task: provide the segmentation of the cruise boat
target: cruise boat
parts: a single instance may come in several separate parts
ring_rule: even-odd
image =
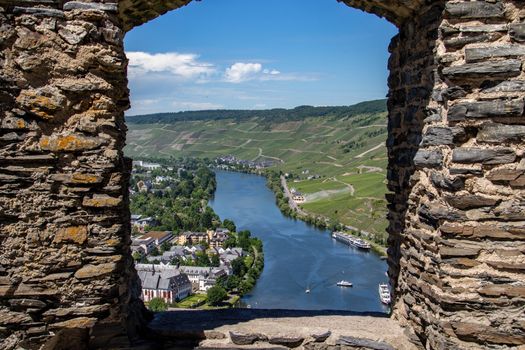
[[[349,245],[362,249],[367,250],[371,249],[371,245],[365,241],[359,238],[354,237],[343,233],[344,232],[333,232],[332,237],[337,240],[348,245]]]
[[[390,288],[389,288],[388,284],[379,284],[379,290],[378,288],[380,298],[382,303],[386,305],[390,304],[391,302]]]
[[[351,287],[353,286],[351,282],[343,280],[341,280],[341,281],[337,283],[337,286],[347,287]]]

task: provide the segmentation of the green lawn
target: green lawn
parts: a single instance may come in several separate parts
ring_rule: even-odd
[[[177,307],[180,308],[193,308],[196,306],[201,304],[206,301],[207,297],[206,294],[194,294],[190,296],[177,303]]]

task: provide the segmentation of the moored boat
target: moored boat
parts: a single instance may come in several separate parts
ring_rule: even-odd
[[[389,284],[379,284],[379,288],[378,288],[380,299],[383,304],[387,305],[391,303],[391,298],[390,289],[388,285]]]
[[[351,282],[343,280],[342,280],[337,283],[337,286],[347,287],[351,287],[354,285]]]
[[[344,232],[339,232],[335,231],[337,232],[333,232],[332,237],[337,240],[348,245],[350,245],[358,248],[367,250],[371,249],[371,245],[367,242],[359,238],[354,237],[343,233]]]

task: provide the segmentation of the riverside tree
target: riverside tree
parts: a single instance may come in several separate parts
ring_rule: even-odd
[[[207,291],[207,302],[209,305],[216,306],[220,304],[227,296],[227,293],[225,289],[218,285],[216,285],[212,287]]]

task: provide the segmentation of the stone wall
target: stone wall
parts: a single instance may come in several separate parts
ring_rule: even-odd
[[[123,36],[116,4],[105,4],[69,2],[62,7],[61,1],[48,0],[14,1],[0,2],[0,171],[0,329],[0,348],[4,348],[14,339],[23,340],[22,344],[35,343],[62,328],[91,328],[97,320],[118,325],[128,320],[131,332],[136,318],[127,316],[143,307],[137,300],[137,285],[129,250],[130,230],[127,188],[130,163],[122,154],[125,138],[124,111],[129,106],[126,73],[127,62],[123,49]],[[4,345],[1,338],[9,338]]]
[[[416,331],[425,347],[433,349],[495,348],[525,344],[525,158],[525,136],[523,59],[525,51],[525,3],[509,1],[450,1],[423,8],[415,20],[404,24],[392,46],[389,105],[389,188],[395,193],[390,196],[390,274],[396,293],[395,316]]]
[[[119,16],[124,30],[128,31],[135,27],[147,22],[167,12],[185,6],[193,0],[119,0]],[[359,9],[386,18],[391,22],[399,26],[408,19],[412,18],[419,9],[425,2],[425,0],[335,0],[344,3],[351,7]],[[117,2],[116,1],[105,1],[107,2]]]
[[[427,349],[478,348],[504,348],[525,343],[525,156],[525,78],[522,67],[525,54],[525,3],[517,1],[344,0],[346,4],[383,16],[398,25],[400,33],[391,41],[389,67],[389,190],[389,275],[395,291],[394,318],[414,332]],[[129,251],[130,235],[127,189],[129,162],[122,154],[125,138],[124,111],[129,107],[123,39],[125,32],[172,9],[188,4],[189,0],[84,0],[0,0],[0,223],[0,348],[12,348],[17,345],[36,347],[54,335],[74,328],[81,347],[91,334],[92,347],[125,346],[129,336],[132,341],[149,316],[138,298],[139,287]]]

